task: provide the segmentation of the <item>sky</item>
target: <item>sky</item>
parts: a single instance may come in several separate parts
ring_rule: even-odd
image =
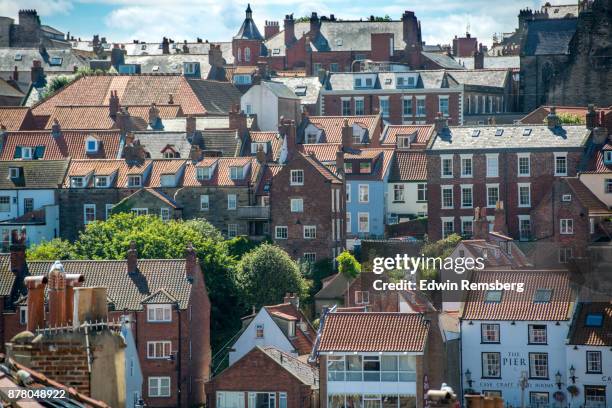
[[[163,35],[178,41],[188,40],[193,41],[198,37],[212,41],[230,41],[232,36],[236,34],[244,17],[246,2],[238,0],[0,0],[0,15],[16,18],[19,9],[37,9],[43,23],[83,39],[91,39],[94,33],[106,37],[108,41],[125,42],[137,39],[141,41],[160,42]],[[484,44],[489,45],[494,33],[511,32],[516,28],[518,11],[526,7],[537,9],[545,0],[423,0],[410,2],[403,0],[387,0],[379,3],[372,0],[308,0],[293,4],[284,0],[256,0],[251,2],[255,21],[262,35],[265,20],[277,20],[282,24],[285,14],[292,13],[297,17],[308,15],[314,10],[320,15],[334,14],[338,19],[366,19],[369,15],[385,16],[398,20],[405,9],[414,11],[421,22],[423,40],[428,44],[449,44],[455,35],[463,36],[467,29]]]

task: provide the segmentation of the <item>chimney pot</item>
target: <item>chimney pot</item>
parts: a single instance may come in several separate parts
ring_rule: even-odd
[[[554,106],[550,108],[550,112],[547,116],[547,125],[549,129],[554,129],[560,126],[560,118],[557,116],[556,111],[556,106],[555,108]]]
[[[10,255],[10,264],[11,270],[16,276],[20,276],[25,272],[26,260],[26,247],[27,239],[26,232],[25,228],[22,228],[20,233],[17,229],[11,230],[11,243],[9,247]]]
[[[52,326],[63,326],[67,324],[66,295],[66,274],[63,266],[60,261],[55,261],[48,273],[48,287],[49,285],[48,295],[49,315],[48,324]]]
[[[24,283],[28,290],[27,297],[27,330],[33,333],[39,328],[44,327],[45,316],[44,315],[44,301],[45,287],[48,281],[47,276],[40,276],[29,276],[25,278]]]

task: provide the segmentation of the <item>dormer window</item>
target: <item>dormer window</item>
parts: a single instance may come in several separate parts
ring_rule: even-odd
[[[163,152],[163,157],[167,159],[175,158],[179,158],[179,154],[176,152],[170,149],[167,150]]]
[[[91,137],[86,140],[86,152],[89,153],[96,153],[98,150],[98,144],[99,144],[98,140],[92,137]]]
[[[348,174],[348,173],[352,173],[352,163],[348,162],[345,162],[344,165],[344,172]]]
[[[371,173],[371,163],[369,162],[361,162],[360,165],[360,173],[364,174],[368,174]]]
[[[96,176],[95,179],[95,187],[100,188],[105,188],[109,186],[109,177],[107,176]]]
[[[503,135],[504,130],[505,129],[500,128],[496,129],[495,137],[496,136],[498,136],[499,137]]]
[[[317,143],[318,138],[318,134],[316,133],[307,133],[305,137],[305,142],[306,144],[310,144]]]
[[[603,325],[603,318],[604,318],[602,313],[588,313],[585,318],[585,323],[584,323],[586,327],[602,327]]]
[[[362,137],[361,133],[353,129],[353,142],[357,144],[361,144],[362,142]]]
[[[230,169],[230,178],[233,180],[238,180],[243,179],[244,175],[244,168],[240,166],[232,166]]]
[[[500,303],[502,298],[502,290],[487,290],[485,294],[485,303]]]
[[[81,188],[85,187],[85,177],[78,176],[76,177],[71,177],[70,180],[70,187],[73,188]]]
[[[9,167],[9,178],[11,179],[15,179],[20,177],[20,168],[18,167]]]
[[[128,187],[141,187],[142,185],[142,176],[140,175],[129,175],[128,178]]]
[[[400,148],[410,148],[411,144],[414,139],[414,135],[408,135],[406,136],[398,136],[397,139],[397,147]]]
[[[261,147],[264,153],[267,153],[267,143],[261,142],[255,142],[251,143],[251,154],[256,154],[260,147]]]
[[[523,131],[523,136],[530,136],[532,129],[530,128],[525,128]]]
[[[25,160],[31,160],[33,157],[33,150],[35,150],[31,147],[22,147],[21,150],[21,158]]]
[[[307,86],[297,86],[295,90],[295,94],[298,96],[306,96]]]
[[[212,169],[209,165],[208,167],[198,167],[196,173],[196,178],[201,181],[204,180],[210,180],[212,175]]]
[[[195,62],[184,62],[183,65],[183,71],[185,75],[193,75],[197,73],[197,70],[199,66],[199,63]]]
[[[612,150],[607,150],[609,151],[604,151],[604,162],[607,166],[608,165],[612,164]]]
[[[354,82],[354,86],[355,88],[359,88],[362,87],[362,78],[355,78]]]
[[[172,174],[165,174],[160,176],[160,185],[163,187],[174,187],[175,185],[175,176]]]
[[[551,300],[552,294],[552,290],[550,289],[537,289],[535,293],[534,294],[533,302],[536,303],[549,303]]]
[[[295,321],[289,321],[288,324],[288,337],[295,337]]]

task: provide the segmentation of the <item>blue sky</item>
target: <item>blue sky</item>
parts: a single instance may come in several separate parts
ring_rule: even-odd
[[[129,41],[136,39],[143,41],[159,41],[163,35],[178,41],[193,40],[198,37],[212,41],[227,41],[236,33],[243,18],[247,2],[231,0],[0,0],[0,15],[16,17],[19,8],[36,8],[42,17],[43,23],[80,37],[90,39],[94,32],[106,37],[111,41]],[[287,13],[293,13],[297,17],[316,11],[321,15],[335,14],[337,18],[352,19],[366,18],[370,15],[388,15],[397,20],[405,9],[414,10],[421,21],[423,37],[427,44],[449,43],[455,34],[462,35],[469,23],[471,33],[479,38],[483,43],[488,44],[495,32],[512,32],[516,26],[518,10],[525,7],[538,8],[543,0],[433,0],[409,2],[396,0],[377,2],[370,0],[321,0],[305,1],[294,4],[285,0],[257,0],[251,2],[256,22],[262,33],[265,20],[282,20]]]

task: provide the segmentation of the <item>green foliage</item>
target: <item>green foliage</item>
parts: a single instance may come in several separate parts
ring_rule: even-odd
[[[27,251],[27,260],[62,260],[78,258],[74,251],[74,246],[69,241],[58,238],[55,238],[49,241],[44,241],[38,244],[32,245]]]
[[[243,236],[239,236],[225,241],[225,244],[227,247],[229,255],[239,260],[242,256],[259,246],[262,242],[250,240]]]
[[[50,96],[56,92],[60,89],[68,85],[78,79],[84,76],[89,75],[94,75],[104,73],[106,72],[100,69],[94,70],[88,67],[79,67],[74,75],[65,76],[63,75],[52,78],[46,86],[44,90],[41,95],[41,99],[45,99]]]
[[[428,242],[420,249],[425,258],[439,258],[443,259],[449,256],[457,245],[461,240],[460,236],[456,234],[451,234],[451,235],[441,240],[434,242]],[[439,275],[439,271],[434,268],[422,268],[420,271],[420,279],[437,279]]]
[[[384,17],[378,16],[370,17],[370,21],[381,22],[386,22],[391,21],[391,19],[389,15],[387,13]]]
[[[574,125],[579,125],[584,124],[586,123],[584,118],[579,115],[567,113],[558,113],[557,116],[559,117],[560,121],[563,124]]]
[[[345,250],[339,255],[336,259],[338,263],[338,268],[339,272],[349,279],[356,278],[360,274],[361,270],[361,265],[349,251]]]
[[[301,17],[300,17],[296,19],[295,20],[296,23],[303,22],[309,22],[310,20],[310,16],[303,16]]]
[[[291,259],[287,253],[277,246],[265,243],[243,256],[236,269],[236,280],[246,307],[254,306],[258,308],[264,305],[279,303],[287,292],[295,292],[302,298],[307,292],[307,283],[300,273],[298,265]]]

